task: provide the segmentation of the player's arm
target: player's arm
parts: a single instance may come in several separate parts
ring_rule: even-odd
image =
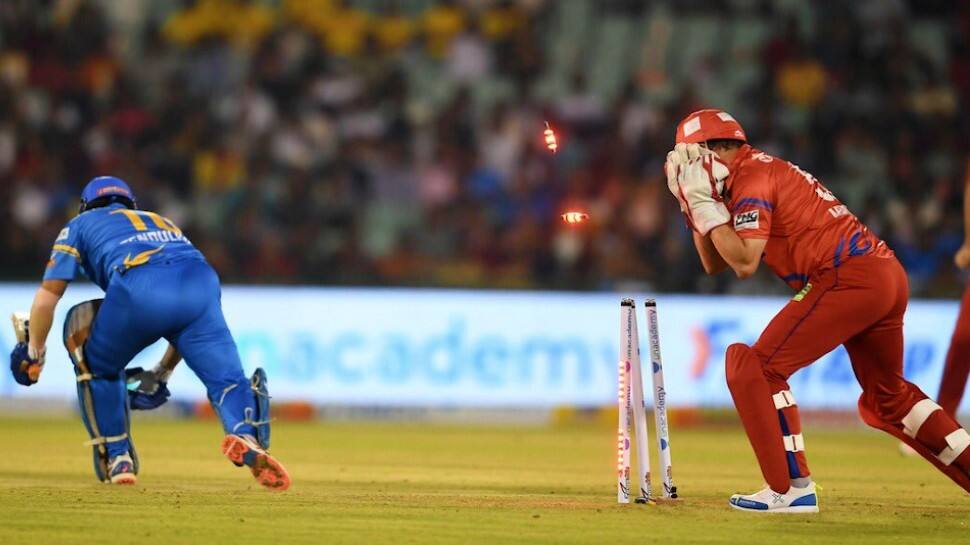
[[[726,264],[731,267],[739,278],[748,278],[756,272],[768,239],[756,238],[741,238],[729,223],[713,228],[710,234],[710,239],[717,252]]]
[[[67,281],[61,280],[44,280],[36,293],[30,310],[29,327],[29,348],[32,359],[35,355],[44,356],[46,341],[52,326],[55,308],[63,295],[67,287]]]
[[[694,245],[706,274],[717,274],[725,270],[729,264],[720,256],[709,235],[719,225],[731,224],[731,214],[721,198],[723,180],[729,175],[727,168],[713,153],[704,151],[696,144],[679,144],[667,156],[665,166],[668,188],[677,200],[681,210],[693,232]]]
[[[729,175],[727,168],[719,157],[713,154],[695,151],[698,156],[691,158],[691,147],[686,147],[688,155],[685,161],[676,147],[669,155],[665,167],[668,179],[668,187],[678,200],[694,231],[693,237],[695,246],[705,271],[709,274],[717,274],[730,266],[740,278],[750,277],[757,270],[767,239],[761,225],[760,212],[755,210],[741,217],[739,221],[732,221],[732,215],[721,198],[722,189],[720,185]],[[764,206],[768,201],[760,199],[740,199],[740,204]],[[737,234],[736,229],[745,229],[746,236],[742,237]],[[766,226],[770,215],[765,213]]]
[[[45,280],[36,293],[28,321],[26,334],[21,330],[17,333],[18,341],[12,350],[10,356],[10,368],[15,381],[24,386],[30,386],[38,381],[45,363],[46,339],[52,326],[54,310],[66,288],[67,282],[62,280]],[[16,314],[13,318],[15,330],[23,325],[18,326],[18,319]]]
[[[963,244],[954,257],[955,264],[960,268],[965,268],[970,267],[970,160],[968,160],[966,168],[964,190],[963,208],[964,222],[964,240]]]
[[[182,358],[175,346],[170,343],[162,357],[153,369],[145,370],[140,367],[126,369],[126,376],[129,383],[137,383],[137,386],[130,390],[130,392],[151,398],[156,395],[159,389],[164,389],[164,394],[157,400],[159,405],[149,406],[150,402],[140,403],[132,403],[133,408],[139,409],[154,408],[163,403],[168,396],[167,385],[172,373]]]
[[[18,384],[29,386],[37,382],[45,362],[46,342],[53,323],[54,312],[69,283],[76,275],[80,269],[81,252],[79,250],[81,240],[78,227],[69,223],[59,234],[53,246],[44,274],[42,282],[35,295],[30,311],[26,343],[18,342],[11,353],[11,370]]]
[[[156,366],[152,369],[147,371],[139,367],[126,369],[125,373],[128,386],[129,399],[130,407],[135,410],[152,410],[164,404],[171,395],[167,385],[173,371],[182,358],[174,345],[170,344]]]
[[[705,272],[710,275],[715,275],[720,273],[727,269],[728,265],[718,252],[709,236],[704,236],[694,231],[693,236],[695,247]]]
[[[170,344],[156,367],[154,371],[161,381],[167,382],[175,368],[180,362],[182,358],[180,354],[177,350],[174,345]]]

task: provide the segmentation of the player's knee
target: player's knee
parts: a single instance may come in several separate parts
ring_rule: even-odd
[[[726,368],[726,379],[730,390],[743,389],[747,386],[763,379],[763,368],[761,360],[753,350],[748,345],[741,343],[734,343],[727,348],[725,360]]]

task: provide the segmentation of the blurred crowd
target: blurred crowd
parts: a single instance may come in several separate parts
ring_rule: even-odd
[[[362,0],[186,1],[6,0],[0,3],[0,245],[3,279],[37,279],[59,228],[76,212],[79,190],[91,176],[111,173],[129,180],[141,205],[173,219],[201,249],[227,282],[577,289],[641,288],[690,292],[779,292],[787,289],[764,273],[754,283],[740,284],[728,275],[704,278],[679,213],[662,180],[662,164],[680,117],[699,107],[719,106],[735,114],[756,146],[784,157],[816,175],[894,248],[909,271],[914,294],[946,297],[962,288],[950,256],[963,243],[962,204],[970,92],[970,12],[963,2],[883,0],[804,2],[796,0],[690,0],[647,2],[631,0]],[[559,215],[568,210],[588,211],[591,221],[577,227],[564,224]],[[561,148],[553,154],[543,144],[545,121],[557,131]]]

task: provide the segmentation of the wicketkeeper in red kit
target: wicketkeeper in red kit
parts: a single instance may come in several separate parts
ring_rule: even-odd
[[[731,496],[729,505],[743,511],[809,513],[818,512],[818,500],[808,466],[797,403],[786,379],[841,344],[845,346],[863,392],[857,404],[864,422],[903,441],[970,493],[970,434],[917,387],[903,378],[903,317],[908,301],[908,277],[890,248],[877,237],[813,176],[790,163],[750,147],[741,125],[727,112],[707,108],[690,114],[677,127],[675,150],[669,153],[665,167],[670,191],[675,195],[692,228],[695,246],[706,273],[714,275],[730,267],[742,279],[752,275],[762,261],[796,292],[752,346],[734,343],[726,351],[726,376],[729,389],[768,486],[755,494]]]

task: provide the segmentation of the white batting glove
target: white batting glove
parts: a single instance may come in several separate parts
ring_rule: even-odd
[[[678,187],[683,199],[687,205],[691,222],[695,230],[704,237],[715,227],[729,223],[732,216],[721,199],[721,192],[723,184],[729,173],[726,166],[714,153],[704,153],[680,167],[677,179]]]

